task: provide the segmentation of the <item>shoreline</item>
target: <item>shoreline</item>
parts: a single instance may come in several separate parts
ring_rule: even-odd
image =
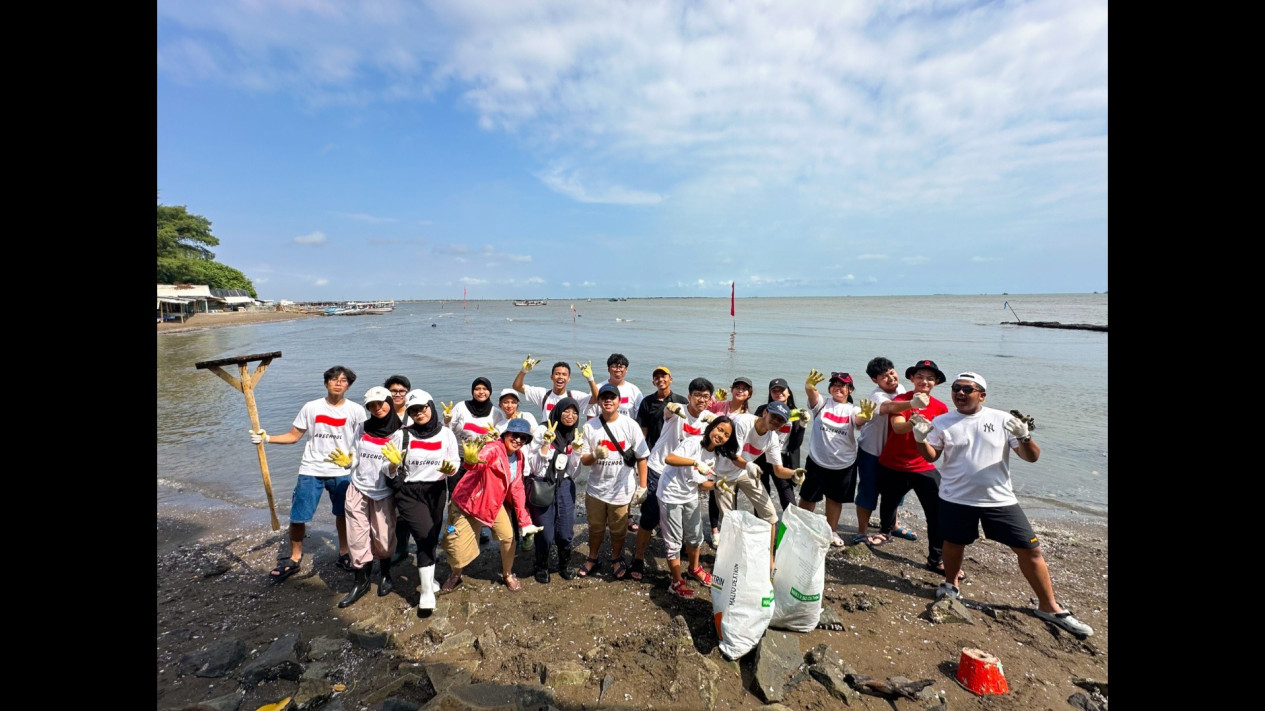
[[[288,321],[322,316],[322,314],[315,314],[298,312],[258,311],[240,311],[236,312],[212,313],[198,313],[185,322],[164,322],[156,324],[158,334],[190,332],[232,326],[262,323]]]

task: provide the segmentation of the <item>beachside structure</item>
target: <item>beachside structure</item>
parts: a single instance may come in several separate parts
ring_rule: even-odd
[[[242,310],[258,308],[259,303],[244,289],[211,289],[206,285],[178,284],[171,285],[157,284],[157,322],[177,320],[183,322],[197,313],[214,313],[224,310]]]

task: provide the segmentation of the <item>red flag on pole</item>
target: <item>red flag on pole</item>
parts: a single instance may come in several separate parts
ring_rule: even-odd
[[[730,313],[731,317],[735,315],[734,302],[734,295],[735,283],[731,281],[731,298]]]

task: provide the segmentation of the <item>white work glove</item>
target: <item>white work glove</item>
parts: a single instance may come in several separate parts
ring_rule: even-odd
[[[924,416],[920,414],[915,414],[910,420],[913,426],[912,433],[915,441],[921,443],[926,441],[927,437],[933,428],[933,423]]]
[[[761,469],[757,463],[753,461],[747,463],[745,470],[746,474],[753,478],[758,479],[762,473]]]
[[[919,409],[927,407],[929,405],[930,399],[929,395],[925,393],[916,393],[911,397],[910,401],[914,409]]]
[[[610,450],[603,445],[599,445],[596,449],[594,453],[595,458],[599,460],[604,460],[610,455]]]
[[[671,402],[665,405],[665,410],[678,417],[684,417],[684,407],[679,403]]]
[[[1018,417],[1013,416],[1006,420],[1004,424],[1005,429],[1021,441],[1030,438],[1030,429],[1028,423]]]
[[[709,411],[703,411],[699,416],[699,421],[710,424],[717,417],[716,413]]]
[[[794,485],[799,486],[804,482],[806,475],[806,469],[802,468],[795,469],[791,478],[790,478]]]
[[[529,354],[522,364],[522,371],[526,373],[531,372],[534,367],[542,361],[539,359],[533,359]]]
[[[250,432],[251,443],[257,445],[261,443],[267,443],[271,439],[264,429],[258,429],[260,430]]]
[[[521,532],[524,536],[534,534],[543,530],[543,526],[533,525],[529,525],[521,527]]]
[[[648,495],[648,491],[647,487],[637,486],[630,501],[630,505],[640,505],[645,501]]]
[[[714,467],[713,465],[714,461],[698,460],[694,466],[695,468],[701,475],[708,476],[714,473]]]

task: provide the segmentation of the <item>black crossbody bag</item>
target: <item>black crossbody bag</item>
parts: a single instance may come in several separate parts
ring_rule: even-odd
[[[620,444],[619,440],[610,429],[606,421],[602,420],[603,428],[610,438],[610,440],[619,453],[625,465],[629,467],[635,467],[637,460],[635,453],[630,450],[624,450]]]

